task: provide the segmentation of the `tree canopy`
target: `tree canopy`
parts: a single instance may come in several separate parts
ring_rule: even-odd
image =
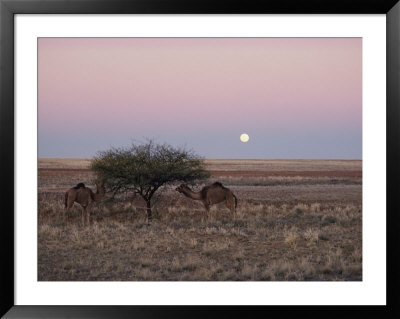
[[[139,144],[133,144],[129,147],[125,148],[113,148],[109,150],[100,152],[92,159],[91,165],[91,169],[97,173],[98,177],[104,181],[111,192],[115,194],[122,192],[133,192],[140,195],[145,201],[147,205],[147,214],[149,219],[152,219],[151,210],[151,200],[155,192],[162,186],[179,181],[184,182],[191,182],[197,180],[201,180],[209,177],[209,172],[205,169],[204,160],[192,151],[184,148],[177,148],[167,144],[157,144],[150,139],[147,143]]]

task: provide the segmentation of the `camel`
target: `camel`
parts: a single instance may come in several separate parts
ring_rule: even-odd
[[[225,202],[226,206],[231,212],[233,217],[237,204],[237,199],[231,190],[225,187],[219,182],[212,183],[213,184],[203,187],[201,191],[197,192],[192,191],[187,185],[183,184],[176,188],[176,192],[177,191],[192,199],[196,200],[200,200],[204,204],[206,211],[206,216],[208,219],[209,215],[210,206],[218,203]]]
[[[90,224],[90,210],[93,202],[101,200],[104,196],[105,190],[103,182],[97,181],[96,184],[97,189],[95,194],[91,189],[87,187],[82,183],[77,184],[76,186],[69,189],[65,194],[65,210],[64,215],[68,222],[70,208],[73,206],[74,202],[76,202],[81,205],[82,211],[82,224],[85,225],[85,219],[87,224]]]

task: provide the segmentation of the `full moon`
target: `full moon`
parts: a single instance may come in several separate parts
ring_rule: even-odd
[[[241,142],[245,142],[244,143],[249,141],[249,135],[245,133],[244,133],[240,135],[240,138]]]

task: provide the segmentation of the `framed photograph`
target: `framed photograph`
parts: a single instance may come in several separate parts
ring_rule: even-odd
[[[398,177],[400,4],[395,1],[325,1],[317,5],[311,1],[224,4],[220,3],[168,1],[1,1],[1,165],[3,210],[1,314],[6,318],[83,318],[178,317],[238,314],[246,315],[311,315],[349,316],[374,314],[385,319],[399,315],[396,289],[398,270],[395,248],[399,241],[395,181]]]

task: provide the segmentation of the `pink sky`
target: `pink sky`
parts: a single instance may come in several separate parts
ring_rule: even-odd
[[[361,158],[362,78],[362,38],[39,38],[39,156],[79,157],[92,156],[98,151],[114,146],[127,146],[132,139],[141,140],[145,137],[154,137],[159,142],[166,142],[173,145],[186,145],[205,157],[251,158]],[[239,135],[244,132],[250,134],[250,142],[244,144],[239,141]]]

